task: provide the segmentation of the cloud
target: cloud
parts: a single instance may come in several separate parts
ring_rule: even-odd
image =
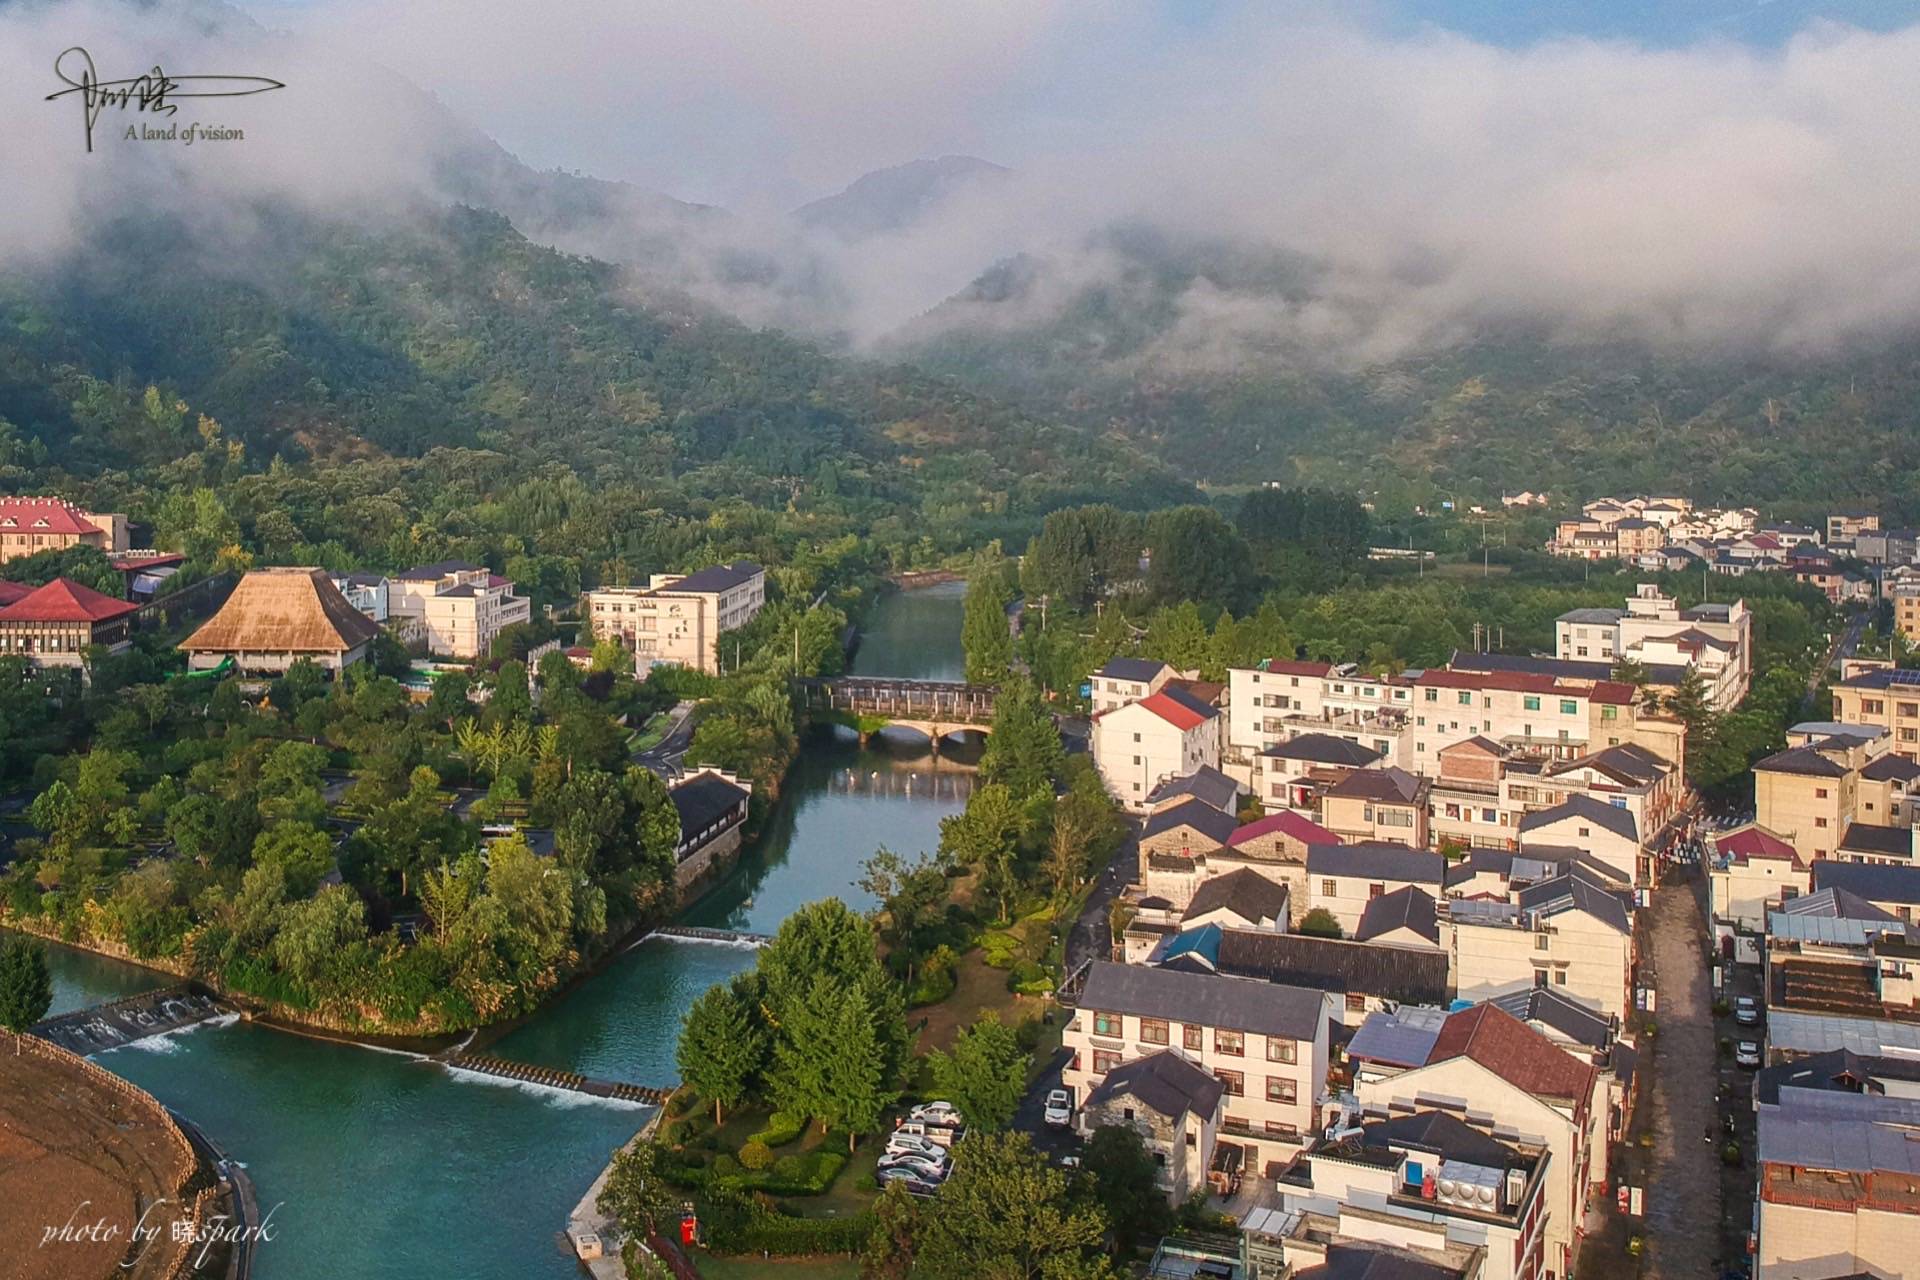
[[[238,29],[213,9],[137,13],[100,0],[0,8],[0,102],[9,132],[0,170],[12,207],[0,227],[0,257],[43,256],[68,248],[98,211],[156,193],[199,210],[228,209],[264,191],[361,217],[460,195],[443,162],[473,122],[529,162],[637,184],[513,211],[529,235],[614,258],[747,318],[879,340],[963,288],[990,264],[1024,253],[1045,272],[1028,301],[1042,312],[1130,268],[1108,231],[1126,225],[1308,264],[1288,287],[1222,272],[1178,293],[1157,356],[1215,367],[1289,352],[1365,362],[1459,339],[1489,324],[1523,319],[1569,338],[1631,337],[1686,347],[1820,350],[1909,330],[1920,317],[1920,257],[1909,248],[1920,179],[1920,27],[1882,33],[1815,25],[1775,48],[1716,42],[1661,48],[1575,38],[1509,48],[1310,5],[1220,5],[1209,20],[1172,22],[1158,3],[1081,0],[812,0],[586,0],[550,7],[509,0],[334,0],[264,13],[283,33]],[[205,110],[246,124],[246,143],[186,152],[114,144],[80,155],[77,114],[40,101],[56,51],[78,42],[119,75],[146,66],[276,75],[290,89]],[[782,212],[882,165],[945,152],[979,154],[1016,172],[946,199],[905,230],[847,244],[797,228]],[[696,216],[647,192],[727,204],[732,215]],[[952,308],[969,322],[1006,317],[1007,307]]]

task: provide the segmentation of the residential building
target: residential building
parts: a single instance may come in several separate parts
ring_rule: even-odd
[[[1252,790],[1269,812],[1291,810],[1318,814],[1322,794],[1358,769],[1369,767],[1384,759],[1380,752],[1351,739],[1325,733],[1309,732],[1265,748],[1252,757],[1250,774]]]
[[[1412,693],[1405,679],[1377,677],[1351,664],[1340,665],[1277,659],[1252,668],[1230,668],[1228,685],[1230,717],[1225,753],[1230,769],[1241,777],[1254,768],[1256,757],[1278,745],[1309,733],[1344,739],[1364,747],[1391,764],[1405,764],[1399,753]],[[1256,783],[1257,792],[1266,800],[1269,792]]]
[[[56,551],[78,546],[92,546],[110,555],[127,551],[129,544],[128,522],[124,514],[98,514],[85,512],[57,497],[22,497],[0,496],[0,563],[46,551]]]
[[[1149,815],[1142,832],[1139,883],[1125,891],[1125,900],[1136,908],[1135,920],[1125,933],[1128,961],[1142,958],[1160,939],[1179,931],[1200,887],[1209,880],[1243,871],[1251,872],[1287,889],[1290,908],[1297,903],[1301,912],[1308,898],[1305,868],[1308,848],[1314,844],[1338,844],[1338,838],[1302,815],[1285,811],[1242,825],[1199,800]]]
[[[1308,890],[1306,910],[1325,909],[1348,936],[1356,933],[1370,901],[1411,885],[1438,899],[1444,891],[1445,859],[1439,853],[1413,849],[1395,843],[1373,842],[1365,844],[1315,845],[1309,849],[1306,867]]]
[[[1708,871],[1709,917],[1730,957],[1734,931],[1756,934],[1763,932],[1768,912],[1786,900],[1808,893],[1811,887],[1811,862],[1790,842],[1759,824],[1748,824],[1712,838],[1716,856]]]
[[[1909,761],[1920,761],[1920,670],[1885,667],[1871,668],[1859,663],[1843,664],[1843,678],[1832,685],[1833,718],[1849,726],[1869,726],[1884,729],[1891,738],[1891,751]]]
[[[1551,1152],[1540,1144],[1444,1110],[1428,1108],[1347,1127],[1304,1150],[1276,1179],[1272,1193],[1242,1217],[1243,1253],[1251,1277],[1332,1280],[1542,1280],[1551,1273],[1547,1232],[1552,1219]]]
[[[1218,709],[1178,687],[1163,687],[1148,697],[1097,715],[1092,722],[1092,754],[1107,786],[1123,806],[1133,812],[1146,812],[1149,797],[1163,781],[1208,767],[1217,769],[1221,762],[1222,724]]]
[[[497,636],[508,627],[531,620],[531,604],[527,598],[514,595],[512,581],[492,574],[483,566],[456,560],[414,567],[388,580],[387,607],[390,619],[402,620],[422,638],[430,654],[470,660],[488,657]]]
[[[327,671],[336,673],[367,657],[380,628],[347,601],[322,568],[274,567],[247,572],[217,612],[179,646],[186,654],[190,670],[212,669],[229,660],[244,674],[278,675],[303,658]]]
[[[1790,746],[1754,764],[1756,821],[1788,841],[1809,861],[1832,856],[1856,816],[1863,817],[1862,773],[1885,756],[1891,744],[1886,730],[1876,726],[1821,725],[1797,726],[1789,736]],[[1905,810],[1906,770],[1891,766],[1876,770],[1871,788],[1878,818]],[[1901,789],[1896,807],[1894,785]]]
[[[1828,859],[1814,863],[1811,872],[1811,892],[1829,888],[1844,890],[1905,922],[1914,922],[1920,909],[1920,867],[1879,865]]]
[[[351,605],[377,624],[386,624],[388,620],[388,581],[383,575],[361,572],[334,574],[330,580]]]
[[[678,778],[668,790],[679,820],[680,835],[676,845],[676,881],[683,896],[712,873],[728,864],[740,847],[751,798],[751,787],[734,774],[712,768],[702,768]]]
[[[1062,1080],[1076,1098],[1090,1098],[1115,1069],[1141,1058],[1170,1051],[1217,1078],[1224,1090],[1223,1114],[1211,1142],[1239,1146],[1245,1170],[1261,1171],[1285,1164],[1320,1125],[1321,1096],[1328,1066],[1331,999],[1325,992],[1244,978],[1096,961],[1090,967],[1064,1038],[1070,1055]],[[1205,1133],[1194,1135],[1201,1168],[1212,1168],[1216,1156]]]
[[[1433,781],[1394,767],[1357,769],[1321,794],[1320,822],[1345,842],[1383,841],[1424,849],[1429,845],[1429,796]]]
[[[1408,948],[1441,948],[1452,927],[1440,919],[1436,898],[1420,887],[1406,886],[1369,900],[1362,912],[1354,937],[1357,942],[1382,944]]]
[[[765,571],[760,565],[744,560],[702,569],[690,575],[653,574],[646,586],[602,587],[587,594],[587,611],[595,637],[617,636],[635,652],[638,673],[644,676],[655,663],[719,673],[725,657],[721,642],[723,635],[750,622],[765,604]]]
[[[1207,1187],[1206,1178],[1224,1119],[1226,1088],[1221,1079],[1172,1049],[1165,1049],[1119,1063],[1092,1084],[1078,1113],[1080,1124],[1090,1132],[1099,1127],[1124,1126],[1135,1130],[1157,1166],[1157,1179],[1171,1204],[1178,1206]]]
[[[1403,1068],[1368,1057],[1365,1037],[1374,1019],[1357,1032],[1348,1054],[1364,1068],[1356,1074],[1355,1094],[1369,1120],[1438,1109],[1448,1111],[1496,1136],[1522,1137],[1540,1148],[1546,1169],[1543,1267],[1529,1274],[1563,1277],[1569,1273],[1578,1244],[1587,1196],[1607,1188],[1607,1083],[1598,1067],[1567,1052],[1495,1005],[1480,1004],[1445,1017],[1430,1034],[1418,1028],[1391,1037],[1401,1058],[1419,1057],[1419,1063]]]
[[[1672,667],[1695,669],[1707,687],[1712,704],[1724,710],[1740,703],[1751,683],[1752,613],[1743,599],[1727,604],[1709,602],[1683,609],[1654,584],[1642,583],[1621,609],[1585,608],[1569,611],[1556,620],[1556,659],[1616,664],[1635,661],[1663,678],[1649,681],[1657,687],[1678,683],[1676,679],[1657,668]]]
[[[1758,1190],[1755,1217],[1754,1280],[1800,1280],[1804,1277],[1866,1276],[1889,1279],[1912,1274],[1916,1247],[1920,1242],[1920,1099],[1843,1091],[1780,1087],[1777,1101],[1758,1108]]]
[[[1577,850],[1612,870],[1617,878],[1627,883],[1643,883],[1649,878],[1646,853],[1633,814],[1623,805],[1609,804],[1587,794],[1574,794],[1558,805],[1527,814],[1518,825],[1523,849],[1544,848]]]
[[[1369,1014],[1403,1006],[1446,1004],[1452,997],[1448,955],[1436,947],[1409,948],[1390,944],[1230,927],[1188,929],[1166,940],[1146,960],[1165,968],[1216,973],[1329,992],[1334,1019],[1350,1027],[1359,1025]]]
[[[1437,772],[1438,751],[1455,742],[1478,734],[1518,753],[1548,759],[1574,759],[1606,746],[1635,743],[1679,766],[1684,766],[1684,727],[1678,721],[1651,716],[1639,706],[1634,686],[1616,681],[1577,681],[1513,671],[1473,672],[1431,668],[1411,677],[1415,696],[1407,769],[1428,775]]]
[[[1149,809],[1155,811],[1176,806],[1190,799],[1197,799],[1224,813],[1238,814],[1245,789],[1242,784],[1216,768],[1206,766],[1192,773],[1167,779],[1154,788],[1147,798]]]
[[[1881,518],[1878,513],[1858,511],[1830,513],[1826,519],[1825,543],[1831,544],[1840,542],[1851,543],[1857,542],[1861,535],[1879,531],[1881,527]]]
[[[1890,593],[1892,602],[1895,625],[1901,635],[1911,645],[1920,643],[1920,578],[1911,578],[1899,582]]]
[[[31,590],[9,582],[11,600],[0,607],[0,656],[21,656],[37,667],[84,667],[88,651],[98,646],[113,654],[128,649],[138,604],[111,597],[65,578],[57,578]]]
[[[1146,698],[1159,691],[1168,680],[1181,674],[1166,663],[1151,659],[1128,657],[1115,657],[1090,676],[1092,712],[1097,715]]]
[[[1480,1001],[1535,987],[1549,988],[1586,1004],[1608,1017],[1624,1019],[1631,1007],[1634,954],[1631,898],[1579,866],[1564,874],[1520,889],[1514,901],[1452,900],[1449,915],[1455,985],[1460,999]]]

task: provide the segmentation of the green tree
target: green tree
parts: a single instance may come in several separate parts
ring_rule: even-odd
[[[1095,1129],[1083,1152],[1082,1173],[1091,1183],[1095,1203],[1101,1208],[1114,1236],[1114,1257],[1123,1260],[1131,1257],[1139,1241],[1157,1239],[1168,1226],[1169,1213],[1165,1194],[1158,1183],[1158,1168],[1137,1130],[1126,1125],[1103,1125]]]
[[[1076,1202],[1062,1173],[1049,1167],[1024,1133],[979,1134],[955,1148],[953,1171],[938,1195],[924,1211],[916,1243],[915,1273],[936,1280],[1031,1280],[1060,1275],[1062,1266],[1078,1275],[1100,1247],[1107,1225],[1098,1209]]]
[[[1028,816],[1006,784],[990,783],[976,788],[962,812],[942,820],[940,850],[942,858],[979,872],[981,890],[996,901],[1000,921],[1005,919],[1017,886],[1015,873],[1020,840],[1027,830]]]
[[[723,1123],[725,1110],[737,1105],[745,1095],[749,1084],[765,1065],[766,1037],[748,992],[737,983],[713,985],[694,1002],[682,1023],[676,1058],[683,1080],[714,1105],[715,1123]]]
[[[1148,543],[1151,548],[1148,588],[1153,599],[1165,603],[1192,601],[1230,608],[1239,607],[1254,584],[1248,545],[1225,519],[1208,507],[1190,506],[1157,513],[1148,522]]]
[[[1342,927],[1330,911],[1323,907],[1317,907],[1307,912],[1296,929],[1299,933],[1309,936],[1338,939],[1343,936]]]
[[[1003,562],[996,556],[981,556],[970,575],[963,610],[962,634],[966,680],[976,684],[996,684],[1005,677],[1013,656],[1013,640],[1005,610],[1009,599]]]
[[[313,893],[334,865],[333,841],[326,832],[302,822],[284,822],[262,831],[255,839],[251,854],[255,866],[272,865],[280,868],[289,896],[303,898]]]
[[[312,986],[338,954],[366,938],[365,909],[359,897],[348,888],[337,885],[325,889],[311,899],[289,903],[282,914],[273,945],[274,958],[280,967],[302,983]]]
[[[863,1280],[905,1280],[912,1270],[920,1215],[919,1205],[901,1183],[888,1183],[874,1205],[874,1228],[861,1252],[859,1274]]]
[[[0,1024],[18,1036],[46,1016],[52,997],[51,981],[46,962],[44,947],[32,940],[18,935],[0,935]],[[16,1040],[16,1055],[20,1049]]]
[[[681,1196],[667,1178],[667,1156],[655,1142],[634,1142],[616,1153],[606,1181],[596,1199],[596,1207],[601,1212],[613,1216],[627,1237],[643,1240],[652,1235],[666,1233],[679,1218]]]
[[[1029,1055],[1019,1047],[1014,1030],[1002,1024],[994,1010],[984,1011],[972,1026],[958,1031],[951,1053],[934,1050],[929,1060],[935,1096],[953,1103],[975,1131],[994,1132],[1009,1125],[1024,1095]]]
[[[1032,683],[1024,678],[1006,681],[996,698],[994,717],[979,768],[984,781],[1004,784],[1021,803],[1039,795],[1052,795],[1055,782],[1065,768],[1065,752],[1058,730]]]

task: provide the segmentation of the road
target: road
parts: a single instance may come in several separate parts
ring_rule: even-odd
[[[1806,693],[1807,703],[1812,703],[1827,672],[1837,664],[1841,657],[1851,655],[1856,651],[1859,640],[1868,623],[1869,614],[1862,609],[1850,615],[1846,626],[1830,647],[1821,663],[1810,676]]]
[[[1065,955],[1065,971],[1070,975],[1089,959],[1110,959],[1112,941],[1109,922],[1109,908],[1123,888],[1138,881],[1139,854],[1138,845],[1140,825],[1138,820],[1129,818],[1127,835],[1104,870],[1068,937]]]
[[[1722,1223],[1721,1170],[1718,1142],[1703,1141],[1703,1135],[1717,1132],[1716,1092],[1720,1074],[1705,959],[1704,888],[1699,876],[1674,877],[1653,891],[1649,928],[1651,979],[1657,994],[1657,1042],[1653,1045],[1651,1091],[1653,1150],[1646,1192],[1644,1230],[1648,1251],[1645,1275],[1663,1280],[1693,1280],[1718,1274],[1723,1234],[1709,1225]],[[1643,1054],[1642,1071],[1650,1065]]]
[[[681,761],[691,742],[694,730],[692,715],[695,705],[692,701],[681,701],[668,713],[673,719],[673,725],[662,741],[650,748],[634,753],[633,761],[669,780],[677,777],[683,772]]]

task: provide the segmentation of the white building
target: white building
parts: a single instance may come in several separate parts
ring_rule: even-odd
[[[1222,718],[1217,710],[1179,687],[1162,687],[1150,696],[1094,716],[1091,746],[1094,760],[1110,792],[1131,812],[1145,812],[1150,806],[1150,798],[1162,781],[1207,768],[1217,769],[1221,762]]]
[[[765,570],[757,564],[745,560],[709,567],[689,575],[653,574],[645,587],[603,587],[587,594],[587,609],[595,637],[617,636],[635,652],[637,672],[644,676],[654,664],[684,666],[715,674],[732,655],[722,652],[721,636],[750,622],[765,604]]]
[[[391,578],[387,585],[387,612],[390,620],[403,620],[424,640],[429,653],[468,660],[487,658],[499,634],[510,626],[530,621],[531,601],[513,594],[514,583],[491,573],[483,566],[457,560],[419,566]]]

